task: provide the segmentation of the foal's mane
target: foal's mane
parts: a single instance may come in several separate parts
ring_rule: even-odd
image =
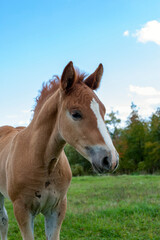
[[[54,74],[53,78],[46,83],[43,83],[42,85],[42,89],[43,90],[39,91],[39,95],[35,98],[36,102],[33,112],[34,110],[34,116],[39,112],[43,105],[49,97],[50,97],[57,91],[60,86],[60,84],[61,78],[59,76],[55,75]],[[76,69],[75,72],[76,82],[83,82],[83,81],[87,75],[86,73],[80,73],[79,69]]]

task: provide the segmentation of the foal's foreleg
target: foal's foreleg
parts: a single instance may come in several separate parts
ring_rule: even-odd
[[[23,202],[23,201],[20,200],[16,200],[13,204],[14,209],[14,213],[20,229],[23,239],[24,240],[34,240],[33,229],[33,217]]]
[[[45,229],[47,240],[59,240],[60,238],[60,231],[63,220],[64,219],[66,210],[67,202],[66,198],[60,202],[58,206],[53,212],[48,212],[50,213],[45,214]]]
[[[6,210],[4,206],[4,198],[2,194],[0,192],[0,227],[1,239],[3,240],[7,240],[8,224],[8,218]]]

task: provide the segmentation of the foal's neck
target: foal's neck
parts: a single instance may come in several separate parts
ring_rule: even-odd
[[[44,104],[37,115],[33,118],[31,126],[32,126],[32,145],[34,149],[33,150],[36,158],[40,158],[43,162],[44,163],[50,163],[54,158],[54,160],[58,159],[63,148],[65,144],[65,142],[62,138],[59,132],[58,127],[58,112],[60,107],[59,103],[60,99],[60,92],[58,89]]]

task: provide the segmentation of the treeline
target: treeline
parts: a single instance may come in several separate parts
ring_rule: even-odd
[[[147,173],[151,174],[156,173],[160,173],[160,107],[147,120],[141,118],[139,114],[137,106],[132,103],[131,106],[131,112],[126,121],[125,127],[121,128],[120,125],[121,121],[118,117],[118,112],[113,112],[107,114],[106,125],[109,131],[115,146],[120,156],[120,163],[118,168],[115,174]],[[68,145],[65,147],[65,151],[69,160],[72,170],[73,176],[79,175],[83,175],[94,174],[91,167],[90,163],[74,150],[71,146]]]

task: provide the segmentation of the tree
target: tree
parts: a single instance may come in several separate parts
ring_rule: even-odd
[[[145,135],[145,131],[146,125],[145,127],[145,122],[141,119],[140,118],[137,107],[133,102],[131,105],[131,112],[126,123],[127,123],[127,125],[123,130],[121,135],[122,143],[123,147],[124,145],[124,150],[121,146],[122,151],[121,156],[121,169],[126,172],[129,173],[138,169],[138,166],[139,162],[143,162],[144,160],[144,155]]]
[[[157,108],[157,110],[153,115],[152,113],[150,124],[150,135],[151,139],[155,141],[160,143],[160,108]]]
[[[112,111],[108,114],[107,115],[107,120],[105,122],[108,129],[112,138],[112,139],[116,139],[116,136],[117,138],[119,134],[119,130],[118,127],[121,122],[121,118],[120,120],[117,116],[118,114],[118,110],[117,112]]]
[[[148,127],[147,140],[145,144],[145,160],[146,170],[150,173],[160,170],[160,108],[158,108],[156,112],[152,114],[152,115],[148,124]]]

